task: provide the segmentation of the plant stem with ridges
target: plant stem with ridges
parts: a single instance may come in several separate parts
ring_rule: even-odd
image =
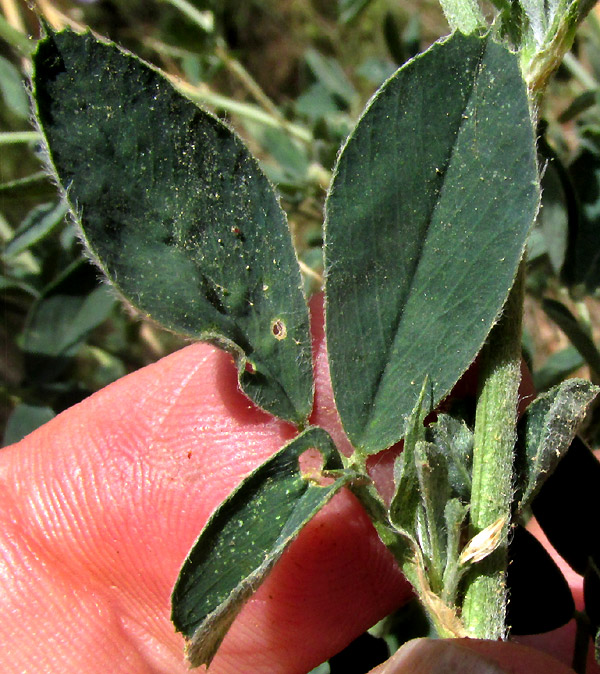
[[[510,293],[501,318],[492,330],[480,358],[480,389],[477,406],[474,438],[473,477],[471,501],[470,538],[505,517],[501,542],[493,552],[476,565],[468,577],[462,615],[464,626],[475,638],[501,639],[506,636],[505,620],[507,597],[506,576],[508,543],[507,538],[513,493],[513,472],[516,420],[521,367],[521,326],[523,309],[524,265],[521,264],[515,283]]]

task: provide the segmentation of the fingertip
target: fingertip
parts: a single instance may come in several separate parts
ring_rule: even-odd
[[[445,674],[449,672],[461,672],[461,674],[549,674],[574,674],[573,670],[552,657],[537,650],[513,643],[472,639],[427,639],[423,638],[410,641],[402,646],[390,659],[370,672],[370,674]]]

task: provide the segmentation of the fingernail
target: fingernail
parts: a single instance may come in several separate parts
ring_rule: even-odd
[[[423,639],[411,640],[404,645],[387,661],[373,670],[370,674],[456,674],[509,674],[506,670],[496,663],[451,640]]]

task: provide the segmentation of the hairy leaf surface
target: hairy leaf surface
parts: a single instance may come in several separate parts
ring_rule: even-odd
[[[598,394],[600,388],[583,379],[569,379],[556,386],[546,393],[541,395],[529,405],[518,425],[518,437],[516,467],[517,475],[517,491],[518,509],[521,510],[531,502],[547,477],[552,473],[569,447],[588,409]]]
[[[354,474],[349,472],[340,474],[336,479],[322,480],[318,476],[303,475],[299,465],[299,456],[309,449],[317,449],[323,457],[322,470],[338,470],[342,468],[341,458],[328,434],[323,429],[312,427],[293,440],[245,479],[237,490],[219,506],[207,524],[191,551],[181,571],[172,598],[172,618],[175,625],[188,639],[188,657],[192,665],[209,664],[231,624],[243,606],[267,575],[288,545],[305,525]]]
[[[326,325],[330,367],[337,406],[345,429],[354,446],[369,454],[398,442],[426,375],[433,389],[434,405],[442,399],[475,357],[500,312],[512,283],[538,206],[539,196],[534,140],[525,85],[520,74],[517,56],[489,39],[455,34],[402,67],[375,95],[339,158],[326,208]]]
[[[231,351],[237,362],[241,387],[260,406],[277,415],[302,424],[312,408],[312,374],[308,314],[301,287],[300,275],[284,214],[272,188],[241,140],[225,125],[178,93],[163,76],[136,58],[91,36],[66,31],[49,34],[39,45],[34,58],[34,82],[39,121],[46,138],[50,156],[92,256],[125,298],[143,313],[176,332],[214,343]]]

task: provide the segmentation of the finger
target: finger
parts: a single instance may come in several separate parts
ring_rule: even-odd
[[[210,347],[196,344],[120,381],[83,402],[0,455],[0,542],[4,563],[0,591],[0,639],[11,646],[0,654],[4,672],[57,671],[168,672],[188,671],[182,659],[183,643],[170,624],[170,593],[185,555],[211,512],[247,474],[295,434],[294,428],[261,412],[238,392],[232,359]],[[404,600],[409,592],[390,555],[380,544],[367,517],[351,495],[344,493],[335,498],[304,530],[239,617],[212,666],[210,672],[303,672],[318,664]],[[313,418],[328,425],[331,410],[321,410]],[[327,376],[319,369],[318,382]]]
[[[392,658],[373,670],[370,674],[445,674],[449,672],[459,672],[467,674],[574,674],[573,670],[546,654],[528,647],[511,643],[469,639],[434,640],[428,639],[416,639],[405,644]]]

